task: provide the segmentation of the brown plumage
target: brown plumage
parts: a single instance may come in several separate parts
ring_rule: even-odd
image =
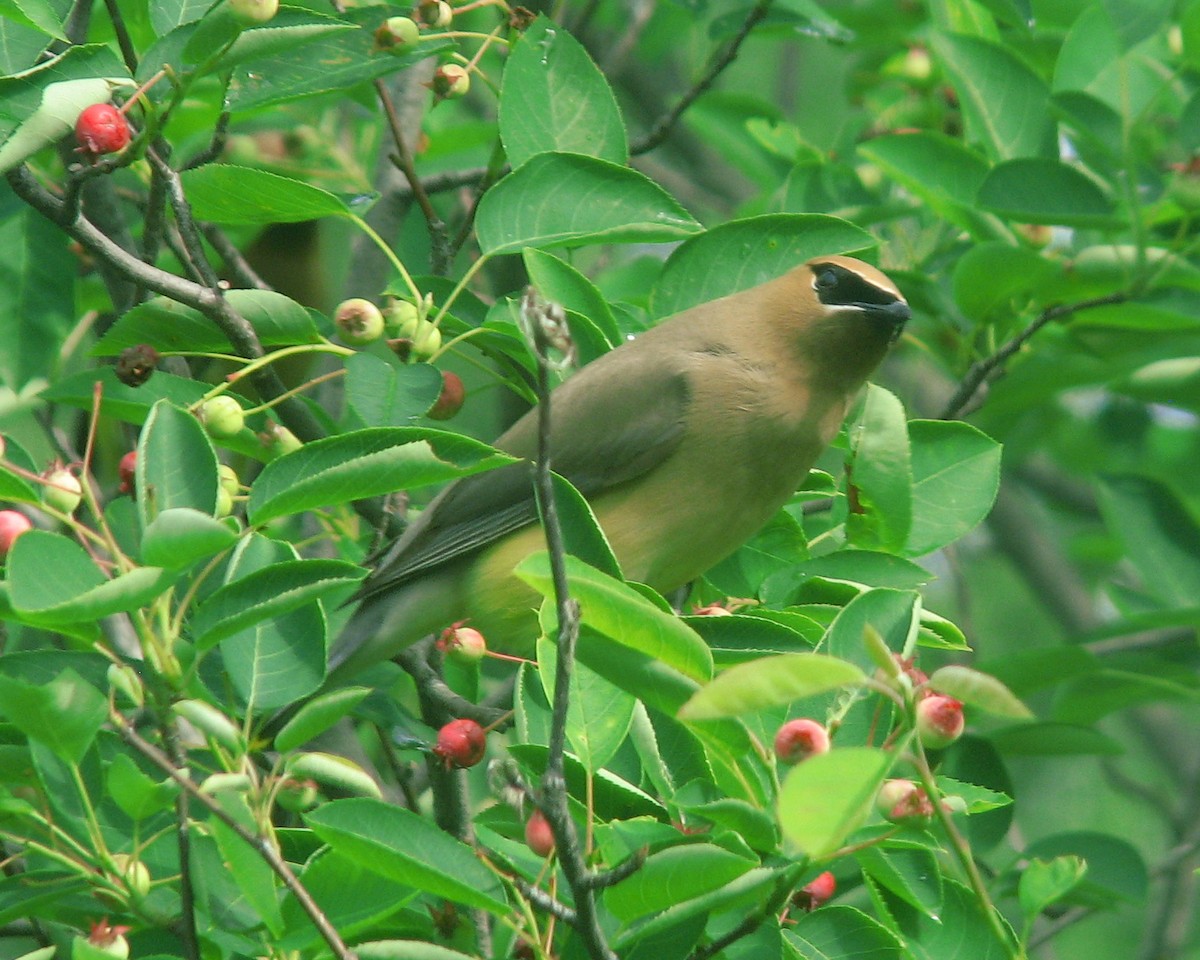
[[[627,577],[667,593],[696,578],[747,540],[789,499],[840,426],[851,401],[899,333],[910,312],[896,286],[877,269],[850,257],[820,257],[760,286],[685,310],[586,366],[552,394],[551,463],[587,497]],[[330,665],[340,677],[395,654],[416,639],[466,617],[498,649],[528,650],[536,636],[535,595],[510,573],[517,562],[544,545],[532,496],[531,465],[524,462],[459,480],[447,487],[383,556],[359,593],[361,604],[334,646]],[[528,413],[494,443],[501,450],[531,461],[537,454],[536,411]]]

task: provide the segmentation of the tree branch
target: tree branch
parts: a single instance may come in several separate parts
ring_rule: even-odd
[[[345,945],[340,936],[287,863],[267,838],[253,834],[221,807],[217,801],[206,794],[161,750],[141,737],[125,717],[115,710],[110,710],[110,718],[123,740],[158,767],[180,786],[189,797],[197,801],[258,853],[293,895],[338,960],[356,960],[355,954]]]
[[[969,406],[984,383],[995,376],[1003,365],[1025,345],[1037,332],[1050,323],[1089,309],[1123,303],[1129,299],[1129,293],[1119,292],[1071,304],[1057,305],[1046,309],[1026,328],[1003,345],[993,354],[975,363],[970,367],[959,386],[940,415],[943,420],[956,419]]]
[[[547,543],[554,588],[558,626],[555,684],[547,761],[539,806],[551,827],[561,867],[574,896],[576,913],[574,925],[589,956],[596,960],[617,960],[600,925],[591,874],[586,865],[567,800],[564,758],[571,680],[579,631],[579,605],[570,595],[565,566],[566,550],[556,508],[551,471],[551,400],[549,382],[548,340],[543,317],[534,316],[538,307],[528,309],[530,340],[537,362],[538,426],[538,456],[534,475],[535,490]]]
[[[662,143],[689,107],[710,88],[723,71],[729,67],[737,57],[741,46],[752,30],[769,12],[772,0],[759,0],[748,14],[740,29],[721,53],[716,56],[703,76],[681,99],[677,105],[657,122],[648,134],[630,148],[631,155],[636,156],[650,151]]]

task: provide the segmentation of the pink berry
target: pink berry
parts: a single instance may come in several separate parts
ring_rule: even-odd
[[[793,897],[793,903],[798,907],[807,911],[811,911],[827,902],[836,893],[836,880],[831,871],[824,871],[806,885],[797,893]]]
[[[124,148],[130,142],[131,136],[128,124],[124,116],[116,107],[109,103],[99,103],[87,107],[78,117],[75,128],[76,141],[83,152],[95,156],[117,152]]]
[[[919,701],[916,708],[916,726],[923,745],[927,748],[938,749],[948,746],[959,738],[963,732],[965,721],[962,702],[952,697],[937,694],[933,694]]]
[[[544,858],[549,856],[555,848],[555,841],[550,825],[540,810],[535,809],[531,814],[526,823],[524,832],[526,844],[537,855]]]
[[[446,420],[452,418],[461,408],[465,399],[465,389],[461,378],[456,374],[450,371],[442,371],[443,384],[439,396],[434,404],[426,414],[430,419],[439,420]]]
[[[454,767],[464,768],[473,766],[482,760],[486,749],[486,734],[480,725],[472,719],[462,718],[448,722],[439,731],[433,753],[442,759],[447,768]]]
[[[814,755],[826,752],[831,748],[828,733],[824,726],[809,718],[799,718],[789,721],[781,726],[775,737],[774,747],[777,758],[785,764],[796,764]]]
[[[931,819],[934,811],[931,801],[923,788],[912,781],[901,779],[888,779],[882,786],[876,798],[876,807],[885,819],[898,823],[926,823]]]
[[[137,456],[136,451],[131,450],[122,457],[118,467],[120,484],[118,489],[122,493],[133,493],[135,478],[135,473]]]
[[[486,640],[478,630],[456,623],[442,633],[437,643],[437,647],[459,663],[476,663],[487,654]]]
[[[1,510],[0,515],[0,558],[6,557],[16,539],[27,531],[32,528],[32,523],[24,514],[13,510]]]

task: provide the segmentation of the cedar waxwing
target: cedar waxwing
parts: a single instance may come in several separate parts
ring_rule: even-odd
[[[550,464],[586,496],[626,576],[666,594],[697,578],[755,534],[794,493],[821,452],[836,435],[849,406],[911,314],[897,287],[876,268],[850,257],[819,257],[770,282],[681,312],[589,364],[554,390],[551,400]],[[483,632],[491,649],[529,651],[537,634],[537,595],[511,573],[520,560],[545,546],[534,499],[531,460],[537,456],[537,412],[529,411],[493,444],[525,461],[457,480],[441,492],[384,554],[355,597],[362,601],[330,652],[330,672],[341,678],[394,655],[412,643],[461,619]]]

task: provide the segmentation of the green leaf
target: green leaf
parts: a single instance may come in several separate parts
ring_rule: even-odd
[[[587,500],[567,479],[552,472],[551,479],[554,491],[555,507],[563,536],[564,547],[568,553],[605,574],[620,579],[621,573],[617,559]]]
[[[631,587],[588,566],[574,557],[565,557],[571,596],[580,603],[582,622],[620,644],[657,660],[694,681],[703,682],[711,677],[713,668],[711,653],[700,638],[675,615],[660,608]],[[554,598],[548,553],[540,552],[525,559],[514,571],[517,576],[544,596]]]
[[[220,223],[243,224],[291,223],[331,216],[344,216],[350,213],[350,206],[336,195],[313,185],[263,170],[226,164],[208,164],[182,172],[181,179],[196,218]]]
[[[354,950],[362,959],[374,944],[356,942],[362,931],[378,930],[380,921],[407,908],[410,901],[421,895],[411,887],[388,879],[327,849],[310,857],[299,876],[304,888],[321,907],[322,912],[345,939],[354,938]],[[279,950],[313,950],[324,941],[294,896],[290,894],[283,901],[282,910],[286,931],[285,937],[272,945]]]
[[[139,436],[135,468],[135,485],[139,516],[145,529],[161,511],[173,508],[188,508],[211,516],[215,510],[218,490],[217,459],[211,442],[197,417],[163,399],[154,405]]]
[[[700,225],[672,197],[645,176],[626,167],[578,154],[548,153],[536,155],[489,190],[478,204],[477,230],[480,246],[485,255],[519,252],[524,247],[576,246],[594,243],[648,243],[677,241],[701,230]]]
[[[589,771],[596,771],[610,761],[627,739],[636,701],[631,695],[580,663],[572,670],[566,732],[572,750]],[[557,644],[543,635],[537,642],[538,671],[547,700],[553,703],[557,660]]]
[[[623,956],[640,955],[644,947],[650,956],[686,957],[703,930],[689,922],[719,914],[741,919],[758,910],[778,887],[786,875],[784,869],[756,867],[738,876],[731,882],[702,894],[675,903],[632,923],[612,940],[611,946]],[[743,943],[746,948],[753,949],[754,941],[752,937]],[[637,950],[626,952],[630,944],[637,944]],[[658,953],[659,944],[666,945],[663,954]]]
[[[590,320],[601,332],[610,348],[619,344],[623,339],[610,306],[593,283],[582,273],[565,261],[549,253],[532,248],[522,250],[522,257],[531,282],[547,298],[561,304],[569,311],[577,312]]]
[[[953,283],[955,302],[966,316],[979,321],[1007,319],[1020,312],[1038,297],[1042,285],[1060,271],[1054,263],[1030,249],[999,242],[989,242],[970,247],[954,266]]]
[[[32,335],[28,323],[12,322],[0,326],[0,381],[12,389],[45,377],[47,370],[56,370],[62,346],[78,319],[74,295],[77,276],[74,260],[67,247],[68,237],[52,223],[31,208],[0,219],[0,247],[6,251],[0,263],[0,316],[36,318],[37,335]]]
[[[848,601],[837,614],[829,628],[827,653],[858,664],[865,670],[873,670],[875,666],[871,648],[864,638],[869,627],[879,635],[872,645],[877,646],[880,640],[891,652],[910,656],[921,611],[920,595],[917,591],[877,588],[862,592]]]
[[[703,843],[672,847],[648,857],[640,869],[605,892],[604,905],[619,919],[625,922],[650,914],[655,914],[679,903],[705,894],[724,886],[757,866],[757,861],[737,855],[715,845]]]
[[[1123,219],[1115,216],[1112,202],[1095,182],[1077,169],[1057,160],[1041,158],[1022,158],[1002,163],[993,168],[980,187],[977,200],[979,205],[1007,217],[1031,223],[1100,228],[1116,228],[1123,225]]]
[[[617,101],[604,76],[582,45],[562,27],[539,15],[511,49],[504,72],[498,111],[500,134],[509,162],[515,169],[537,154],[552,151],[592,156],[622,165],[628,161],[626,134]]]
[[[281,753],[286,753],[303,745],[331,727],[355,708],[372,690],[368,687],[346,687],[317,697],[305,704],[285,725],[276,736],[274,742],[275,749]]]
[[[1151,403],[1163,403],[1183,407],[1195,411],[1200,410],[1200,356],[1172,357],[1152,362],[1141,367],[1129,375],[1112,383],[1112,389],[1131,397]]]
[[[1117,741],[1093,728],[1065,723],[1025,723],[1015,726],[989,731],[988,739],[998,751],[1010,756],[1075,756],[1080,755],[1119,756],[1125,752],[1124,747]]]
[[[172,579],[163,570],[153,567],[140,567],[111,579],[107,578],[81,546],[61,535],[34,529],[23,534],[14,544],[8,558],[9,599],[14,609],[27,622],[44,626],[61,626],[98,620],[114,613],[130,611],[149,603],[166,589]]]
[[[935,670],[929,679],[930,686],[939,692],[955,698],[968,705],[982,709],[994,715],[1019,719],[1032,718],[1032,712],[1009,691],[1007,687],[994,677],[967,667],[956,665],[951,665]]]
[[[1021,854],[1030,860],[1047,860],[1065,856],[1081,859],[1087,866],[1086,874],[1067,897],[1067,902],[1106,908],[1123,901],[1127,903],[1142,903],[1147,895],[1150,883],[1146,861],[1130,842],[1110,834],[1097,831],[1067,831],[1046,836],[1030,844]]]
[[[912,522],[912,472],[906,421],[902,404],[893,394],[874,384],[869,384],[861,414],[850,428],[850,459],[846,467],[849,510],[846,525],[848,538],[853,546],[899,553],[909,536]]]
[[[873,808],[875,796],[896,758],[887,752],[864,747],[845,747],[809,757],[789,772],[781,787],[778,803],[778,813],[783,833],[809,857],[818,858],[828,856],[844,844],[849,835],[863,823]]]
[[[93,405],[95,388],[99,384],[102,396],[100,414],[133,424],[142,424],[148,417],[155,404],[164,399],[179,408],[186,407],[199,401],[210,389],[207,384],[158,371],[142,387],[130,387],[116,379],[114,367],[107,366],[97,370],[85,370],[66,377],[44,390],[39,396],[46,401],[69,405],[90,411]]]
[[[117,356],[125,349],[141,344],[148,344],[163,354],[207,352],[230,353],[233,345],[214,322],[196,310],[160,296],[141,304],[122,315],[92,350],[93,356]],[[267,290],[231,290],[225,293],[225,299],[253,328],[264,347],[319,343],[321,339],[311,315],[304,307],[282,294]],[[163,375],[155,372],[154,380]]]
[[[354,953],[362,960],[473,960],[469,955],[429,942],[414,940],[379,940],[355,944]]]
[[[40,495],[28,481],[0,465],[0,499],[12,503],[20,503],[39,504],[41,500]]]
[[[220,643],[220,657],[232,688],[251,711],[271,710],[299,701],[319,688],[326,671],[326,641],[328,629],[324,611],[319,601],[311,600],[293,609],[263,619],[224,637]],[[291,544],[254,535],[242,542],[231,558],[225,576],[227,584],[276,564],[299,560],[298,552]]]
[[[113,757],[106,770],[106,784],[107,792],[127,816],[136,821],[143,820],[153,815],[171,809],[180,791],[179,785],[169,778],[157,782],[142,771],[128,755],[122,753]]]
[[[368,798],[354,798],[327,803],[303,818],[309,827],[338,853],[385,877],[416,887],[428,893],[503,916],[509,913],[502,887],[494,872],[482,865],[471,847],[453,838],[427,818],[411,811]]]
[[[699,720],[733,716],[784,704],[843,686],[860,683],[866,679],[865,674],[855,665],[836,658],[814,653],[795,653],[761,658],[734,666],[722,672],[710,683],[697,692],[678,713],[681,720]]]
[[[769,214],[724,223],[686,240],[669,257],[651,294],[651,313],[658,317],[668,316],[692,306],[748,289],[775,278],[817,256],[859,251],[875,246],[877,242],[870,234],[845,220],[818,214]]]
[[[1145,588],[1166,605],[1193,606],[1200,595],[1200,525],[1177,495],[1163,483],[1148,478],[1126,474],[1106,476],[1097,481],[1100,505],[1107,524],[1121,540],[1127,557],[1139,574]]]
[[[279,889],[277,877],[255,844],[246,843],[232,828],[216,815],[210,815],[207,822],[208,829],[215,840],[228,870],[245,900],[273,937],[279,937],[284,929],[279,902]],[[259,828],[243,794],[236,791],[220,791],[214,799],[247,831],[257,836]],[[264,837],[260,842],[271,842]]]
[[[978,525],[990,511],[999,487],[1001,454],[1000,445],[974,427],[962,422],[915,420],[907,423],[911,453],[913,518],[904,552],[911,556],[922,556],[956,541]]]
[[[328,33],[307,44],[299,51],[284,50],[261,56],[234,69],[228,92],[228,107],[235,114],[294,100],[306,100],[324,94],[349,90],[405,69],[422,60],[453,48],[455,42],[449,39],[425,40],[400,54],[377,50],[373,33],[393,10],[373,4],[356,9],[346,9],[339,20],[353,23],[358,29]]]
[[[216,589],[195,611],[190,625],[194,641],[200,649],[207,649],[226,637],[266,620],[280,616],[326,595],[357,583],[366,573],[361,567],[342,561],[318,559],[277,562]]]
[[[986,160],[959,140],[929,130],[874,138],[858,146],[858,152],[875,164],[887,175],[928,205],[932,212],[977,235],[992,236],[1003,233],[1001,227],[975,209],[976,195],[990,168]]]
[[[345,359],[346,376],[345,380],[346,402],[368,427],[386,427],[403,425],[424,415],[437,400],[442,386],[442,378],[437,368],[428,363],[399,364],[390,362],[367,352],[359,352]]]
[[[146,528],[142,543],[142,559],[145,564],[173,570],[182,569],[200,560],[211,557],[232,546],[239,539],[236,530],[205,513],[188,507],[179,507],[162,510]]]
[[[365,429],[304,444],[303,448],[268,463],[251,488],[247,512],[251,524],[259,525],[280,516],[448,480],[513,462],[512,458],[494,451],[491,447],[461,435],[427,428],[394,427]]]
[[[1008,48],[983,38],[949,33],[934,33],[933,50],[951,77],[965,116],[968,141],[983,144],[991,155],[999,159],[1054,155],[1054,128],[1049,109],[1049,89],[1043,80]]]
[[[903,960],[912,955],[897,935],[859,909],[844,904],[832,904],[796,917],[795,925],[785,928],[784,936],[800,956],[818,958],[870,958],[874,960]]]
[[[354,25],[311,11],[282,5],[273,18],[261,25],[238,23],[226,3],[213,8],[197,27],[184,51],[184,56],[193,62],[206,62],[213,51],[232,40],[210,69],[214,72],[225,72],[239,64],[271,57],[287,55],[297,47],[305,46],[322,37],[356,29]],[[205,35],[208,21],[224,19],[233,30],[228,37],[221,36],[226,24],[216,24],[214,33]],[[306,49],[289,55],[290,60],[304,59],[310,52]]]
[[[1026,918],[1026,930],[1033,920],[1049,906],[1061,900],[1082,881],[1087,870],[1087,863],[1078,856],[1064,855],[1048,861],[1033,859],[1022,872],[1018,887],[1018,895],[1022,910]]]
[[[44,744],[66,763],[76,765],[80,763],[109,715],[104,695],[68,668],[47,684],[35,686],[0,674],[0,711],[12,725],[30,739]]]
[[[942,900],[941,875],[936,858],[931,850],[920,848],[898,848],[892,849],[869,846],[855,853],[855,857],[861,868],[877,883],[927,916],[936,916]]]

